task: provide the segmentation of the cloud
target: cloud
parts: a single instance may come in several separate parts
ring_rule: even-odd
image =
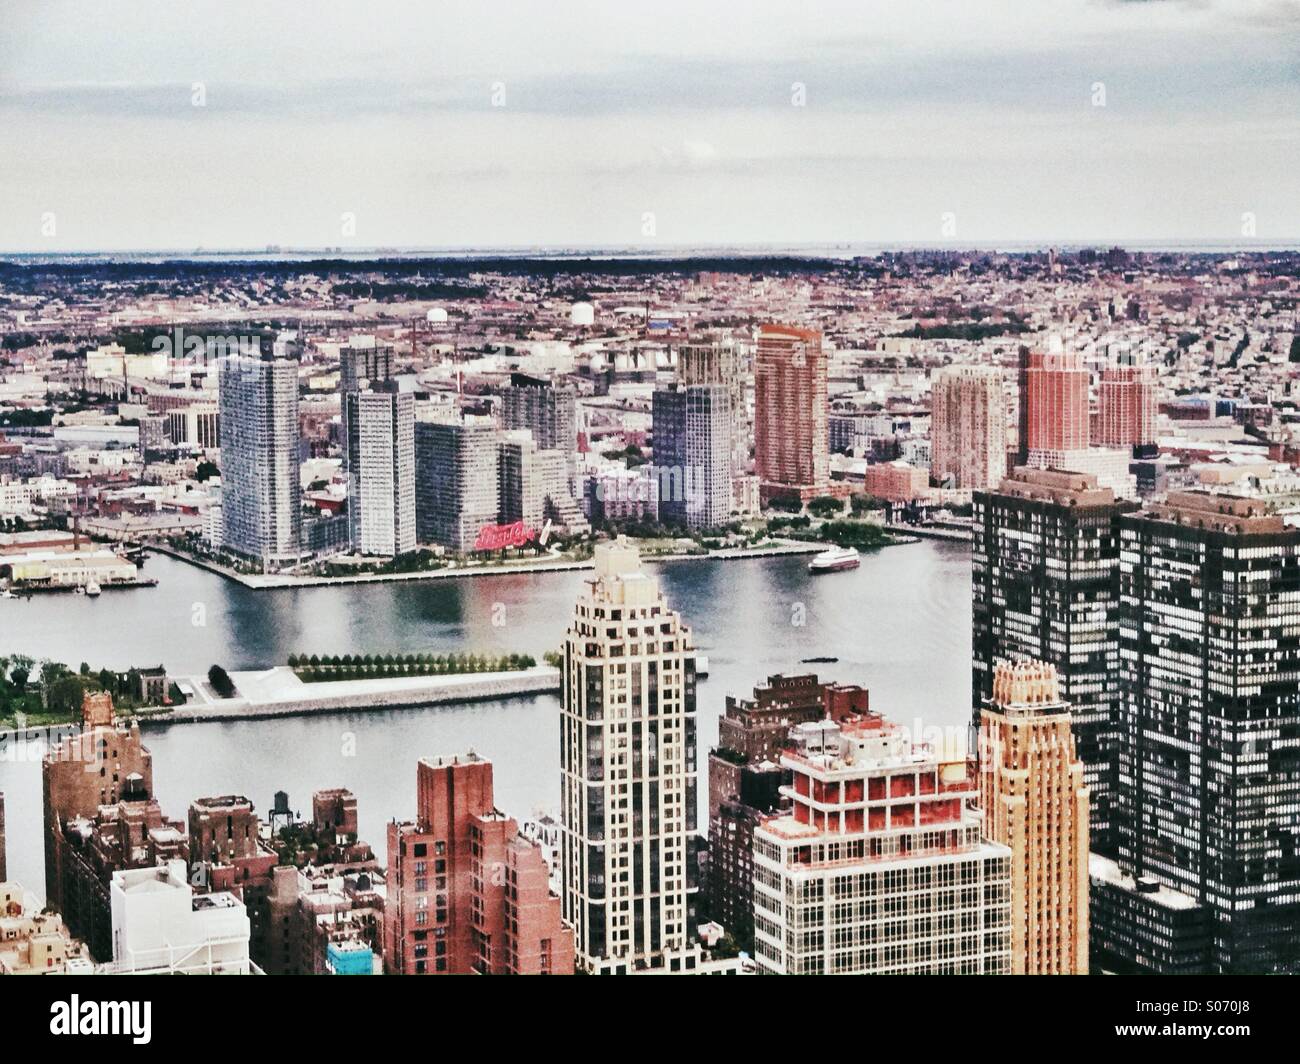
[[[31,247],[42,211],[58,211],[68,246],[177,246],[282,243],[336,244],[339,212],[358,210],[361,244],[528,243],[637,239],[641,212],[656,211],[661,228],[723,241],[818,233],[927,233],[932,217],[958,203],[964,223],[991,234],[1214,232],[1249,208],[1286,235],[1300,234],[1300,206],[1284,187],[1300,137],[1300,0],[1037,0],[751,3],[743,20],[727,5],[494,2],[491,6],[378,4],[367,12],[322,0],[305,19],[299,9],[234,1],[229,17],[141,2],[124,7],[51,4],[28,9],[0,42],[1,183],[0,246]],[[206,107],[191,106],[194,81],[206,86]],[[1093,106],[1096,82],[1106,85],[1106,106]],[[805,107],[792,105],[794,83],[805,86]]]

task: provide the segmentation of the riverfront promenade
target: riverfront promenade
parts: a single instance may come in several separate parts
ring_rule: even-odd
[[[514,562],[464,562],[441,569],[398,573],[365,573],[337,576],[310,576],[280,573],[274,574],[244,574],[211,560],[180,551],[166,544],[151,542],[146,544],[147,549],[161,553],[206,570],[254,590],[313,587],[376,583],[413,582],[473,577],[572,571],[593,569],[594,563],[591,559],[540,559]],[[827,544],[783,540],[760,548],[726,548],[708,552],[643,555],[646,564],[690,560],[736,560],[818,553],[826,549]]]

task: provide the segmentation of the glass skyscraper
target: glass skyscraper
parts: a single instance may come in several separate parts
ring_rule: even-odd
[[[1091,847],[1102,853],[1113,852],[1111,791],[1116,762],[1116,720],[1119,692],[1118,610],[1119,516],[1136,508],[1136,504],[1120,501],[1089,474],[1019,468],[994,491],[974,493],[972,573],[973,609],[973,721],[978,726],[981,706],[993,695],[994,670],[999,659],[1033,659],[1056,667],[1061,697],[1070,707],[1078,756],[1082,760],[1090,793]]]
[[[1222,972],[1294,972],[1300,969],[1300,530],[1288,526],[1259,500],[1199,492],[1171,493],[1166,502],[1121,518],[1120,568],[1122,697],[1119,719],[1119,771],[1115,790],[1119,866],[1140,880],[1146,878],[1184,893],[1210,910],[1209,969]]]

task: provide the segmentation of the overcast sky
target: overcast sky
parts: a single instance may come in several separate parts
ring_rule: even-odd
[[[975,0],[606,2],[219,3],[18,2],[0,2],[0,250],[148,249],[152,248],[629,245],[1240,240],[1249,213],[1261,241],[1300,239],[1300,0]]]

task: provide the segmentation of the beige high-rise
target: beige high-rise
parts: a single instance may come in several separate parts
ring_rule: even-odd
[[[953,487],[964,489],[983,489],[996,486],[1006,471],[1007,426],[1002,374],[998,367],[978,365],[953,365],[935,371],[932,377],[932,474],[940,482],[951,476]]]
[[[696,815],[696,661],[690,630],[662,596],[657,579],[642,567],[637,549],[621,538],[595,547],[594,572],[584,583],[565,640],[560,725],[563,915],[575,930],[578,968],[588,973],[619,974],[700,970],[701,952],[695,935],[694,896],[698,892],[693,845]]]
[[[1055,667],[1035,661],[1003,662],[996,664],[992,696],[982,710],[980,741],[980,786],[985,836],[1011,848],[1012,974],[1086,974],[1088,970],[1088,900],[1089,794],[1075,750],[1068,704],[1060,699]]]

